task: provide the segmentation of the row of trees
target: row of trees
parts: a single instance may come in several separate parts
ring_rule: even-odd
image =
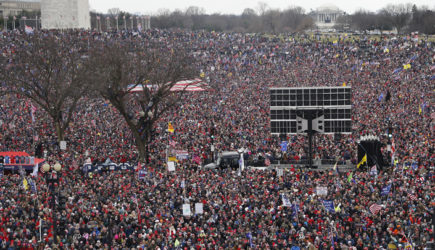
[[[416,31],[427,34],[435,34],[435,11],[425,8],[419,8],[415,5],[409,4],[400,4],[394,5],[390,4],[380,10],[377,13],[364,10],[360,10],[351,15],[346,15],[339,18],[336,27],[338,29],[345,29],[345,27],[349,27],[354,30],[359,30],[361,31],[378,29],[381,30],[390,30],[397,29],[398,33],[410,32],[414,32]]]
[[[259,3],[258,12],[250,8],[245,9],[241,15],[212,14],[212,15],[205,14],[205,10],[201,8],[192,6],[185,11],[176,10],[172,12],[168,10],[163,10],[157,15],[152,17],[151,22],[153,27],[160,28],[180,28],[184,29],[217,31],[240,32],[266,32],[270,33],[289,32],[299,32],[313,27],[314,24],[313,19],[306,14],[303,8],[299,7],[292,7],[282,11],[277,9],[272,9],[263,3]]]
[[[56,132],[58,141],[65,140],[65,134],[81,99],[86,96],[93,98],[102,98],[110,102],[124,119],[134,138],[141,160],[146,159],[147,145],[152,139],[152,130],[155,123],[165,112],[179,101],[183,92],[173,92],[169,90],[178,81],[195,77],[199,74],[192,66],[194,64],[183,48],[163,49],[158,44],[120,41],[112,41],[108,43],[101,41],[91,43],[76,36],[71,35],[66,39],[61,39],[55,35],[40,36],[36,34],[28,37],[26,43],[17,43],[13,53],[4,54],[1,58],[0,64],[3,69],[0,74],[0,81],[6,84],[7,92],[20,94],[39,106],[51,119]],[[137,86],[142,86],[143,92],[132,94],[127,89]],[[6,88],[1,88],[1,94],[6,94]],[[153,88],[147,88],[148,84],[152,84]],[[139,118],[138,113],[143,114]]]

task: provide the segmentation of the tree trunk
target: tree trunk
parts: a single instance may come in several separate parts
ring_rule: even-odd
[[[146,150],[146,145],[142,139],[138,131],[131,129],[133,133],[133,135],[135,139],[139,159],[137,159],[141,162],[145,162],[143,161],[146,160],[148,156]]]
[[[61,122],[59,121],[55,121],[55,124],[57,136],[57,141],[59,142],[64,140],[64,134],[65,130],[62,126]]]

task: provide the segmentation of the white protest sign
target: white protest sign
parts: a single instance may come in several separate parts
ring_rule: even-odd
[[[60,149],[62,150],[66,150],[66,141],[60,141]]]
[[[183,212],[183,216],[191,216],[191,211],[190,204],[183,204],[182,208]]]
[[[328,192],[327,187],[324,187],[318,186],[317,185],[316,190],[317,195],[324,195],[326,196]]]
[[[279,177],[283,176],[283,169],[277,169],[277,177]]]
[[[168,171],[170,172],[175,171],[175,163],[171,161],[169,162],[168,163]]]
[[[201,203],[196,203],[195,206],[195,214],[203,214],[203,204]]]

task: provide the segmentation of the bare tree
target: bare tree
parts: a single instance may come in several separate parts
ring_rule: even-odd
[[[52,118],[57,135],[57,140],[60,141],[64,140],[64,134],[70,123],[78,102],[86,90],[83,72],[83,57],[80,55],[83,50],[81,38],[74,39],[74,35],[67,39],[63,40],[52,34],[47,34],[41,35],[37,34],[31,36],[27,36],[25,40],[15,43],[15,53],[3,57],[1,61],[1,67],[9,70],[0,72],[0,77],[7,84],[10,91],[24,96],[30,99],[41,107]]]
[[[157,44],[142,45],[134,42],[130,43],[125,42],[120,43],[102,44],[96,46],[91,54],[89,63],[94,66],[92,71],[94,90],[113,105],[125,120],[135,140],[140,160],[148,159],[148,144],[154,139],[153,126],[165,113],[179,101],[183,92],[174,92],[170,90],[178,81],[192,78],[197,75],[192,59],[186,54],[184,49],[174,47],[170,49]],[[141,86],[142,92],[131,93],[130,89]]]
[[[380,11],[385,15],[389,17],[393,26],[396,28],[398,33],[400,33],[411,20],[413,5],[411,4],[396,4],[398,5],[389,4],[384,8]]]

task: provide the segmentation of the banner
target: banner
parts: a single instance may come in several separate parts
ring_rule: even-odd
[[[175,163],[173,161],[169,161],[168,164],[168,171],[171,172],[175,171]]]
[[[179,160],[184,160],[189,159],[189,155],[188,151],[184,150],[177,150],[175,151],[176,153],[176,158]]]
[[[190,204],[183,204],[182,208],[183,212],[183,216],[191,216],[191,213]]]
[[[144,180],[146,176],[146,172],[147,174],[146,170],[142,169],[138,171],[138,179],[140,180]]]
[[[333,201],[329,200],[323,200],[323,204],[326,210],[332,213],[334,213],[335,212],[334,203]]]
[[[282,195],[282,202],[284,207],[291,207],[292,205],[289,199],[286,194],[282,194],[281,197]]]
[[[195,214],[203,214],[203,204],[201,203],[196,203],[195,206]]]
[[[327,187],[325,187],[317,186],[316,189],[316,194],[320,196],[320,195],[324,195],[326,196],[328,192],[328,191]]]
[[[103,163],[94,165],[94,164],[89,163],[85,163],[82,167],[82,171],[85,172],[93,172],[112,171],[121,171],[123,170],[134,171],[134,167],[128,163],[123,163],[119,164],[113,163]]]

